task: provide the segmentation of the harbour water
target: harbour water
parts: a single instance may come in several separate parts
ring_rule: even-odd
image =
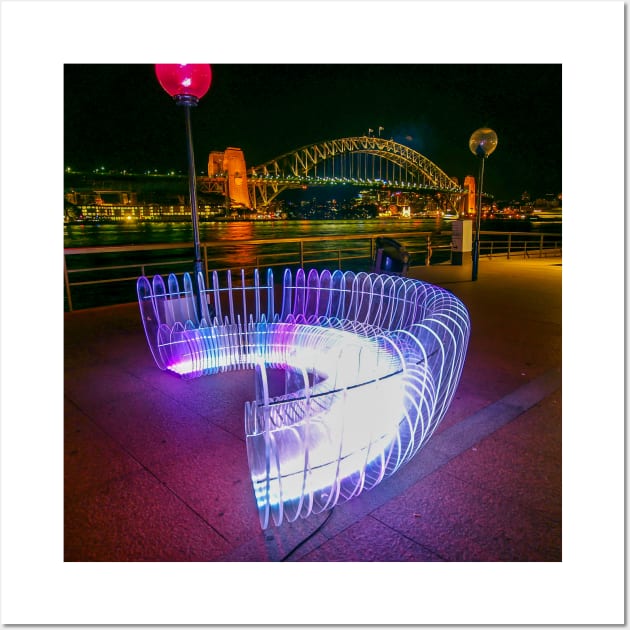
[[[444,232],[448,232],[446,238],[450,240],[451,221],[435,219],[413,219],[383,218],[379,219],[320,221],[307,220],[247,221],[228,221],[204,222],[199,225],[201,242],[205,242],[289,238],[318,237],[324,239],[336,236],[414,232],[432,232],[438,237]],[[80,223],[64,225],[64,247],[68,248],[125,245],[180,243],[192,242],[193,236],[191,222],[158,223],[133,221],[113,224]]]
[[[273,267],[280,274],[285,264],[294,266],[303,255],[304,267],[317,266],[357,270],[370,270],[372,250],[368,236],[393,236],[409,251],[411,266],[425,265],[430,251],[430,264],[448,263],[451,253],[452,222],[444,219],[414,219],[380,218],[376,219],[323,221],[303,220],[201,222],[200,227],[200,242],[210,244],[204,251],[208,258],[208,269],[233,270]],[[135,278],[144,271],[145,275],[180,273],[191,268],[193,232],[191,222],[158,223],[129,221],[117,223],[70,223],[64,225],[64,246],[67,254],[65,258],[68,282],[72,284],[72,300],[74,308],[135,300]],[[522,221],[503,221],[496,225],[488,223],[481,229],[531,233],[532,239],[539,232],[558,232],[561,226],[548,223],[532,224]],[[84,248],[182,244],[181,248],[146,251],[126,251],[84,252]],[[313,239],[304,243],[283,243],[277,239]]]

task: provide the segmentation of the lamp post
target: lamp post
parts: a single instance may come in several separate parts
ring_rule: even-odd
[[[475,233],[475,237],[473,245],[472,270],[472,280],[476,282],[478,275],[478,266],[480,250],[480,228],[482,208],[482,194],[485,160],[496,148],[498,143],[497,135],[492,129],[486,128],[481,128],[474,131],[469,140],[469,147],[472,153],[481,159],[479,179],[479,185]]]
[[[176,104],[184,108],[187,139],[190,202],[193,227],[194,253],[194,282],[197,289],[198,298],[201,298],[198,282],[198,274],[202,272],[202,267],[197,209],[196,180],[190,116],[190,107],[196,107],[200,99],[206,94],[210,87],[212,78],[211,68],[209,64],[155,64],[155,70],[158,81],[164,90],[175,100]],[[201,309],[198,316],[203,317]]]

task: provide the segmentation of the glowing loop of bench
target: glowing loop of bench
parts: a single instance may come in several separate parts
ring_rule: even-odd
[[[444,289],[424,282],[396,276],[334,271],[298,270],[294,278],[286,269],[282,285],[281,308],[277,310],[272,271],[268,271],[265,284],[261,284],[258,270],[254,270],[253,283],[247,284],[243,270],[236,286],[228,270],[224,287],[220,285],[217,272],[212,273],[212,287],[206,290],[202,275],[199,280],[201,300],[196,300],[190,275],[184,274],[182,288],[175,276],[138,279],[138,300],[149,345],[157,366],[188,378],[236,369],[255,369],[256,398],[245,405],[245,431],[250,472],[262,527],[329,509],[378,484],[414,456],[431,435],[449,407],[460,377],[468,343],[470,325],[468,313],[461,301]],[[285,371],[283,391],[274,392],[271,384],[279,369]]]

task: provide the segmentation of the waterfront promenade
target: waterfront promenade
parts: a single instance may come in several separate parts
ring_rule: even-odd
[[[465,369],[451,408],[428,445],[398,473],[369,492],[322,515],[261,532],[249,477],[243,427],[243,404],[254,396],[252,372],[232,372],[186,381],[157,369],[147,346],[136,303],[65,313],[64,557],[66,561],[327,561],[439,562],[444,561],[560,561],[562,557],[561,374],[562,270],[560,258],[481,260],[478,282],[470,282],[469,269],[447,266],[412,268],[410,275],[442,285],[460,297],[471,312],[472,332]]]

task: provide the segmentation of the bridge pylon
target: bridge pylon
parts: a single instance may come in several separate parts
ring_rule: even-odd
[[[241,208],[250,209],[252,206],[249,193],[246,164],[242,148],[229,147],[224,151],[214,151],[209,154],[208,163],[208,177],[200,179],[200,188],[205,192],[216,192],[222,194],[225,199],[226,208]]]

